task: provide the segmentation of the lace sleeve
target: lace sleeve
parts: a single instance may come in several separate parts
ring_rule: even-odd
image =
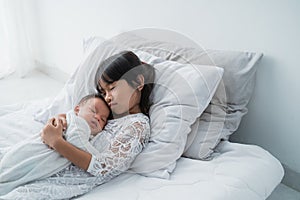
[[[114,177],[127,170],[132,162],[135,158],[142,150],[145,145],[148,141],[148,136],[149,138],[150,132],[149,123],[145,122],[137,121],[139,122],[134,122],[122,129],[110,143],[109,148],[105,151],[101,153],[101,155],[98,154],[97,156],[93,155],[88,169],[87,171],[93,175],[104,178],[110,178]]]

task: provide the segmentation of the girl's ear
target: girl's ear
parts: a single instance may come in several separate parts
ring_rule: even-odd
[[[74,109],[75,114],[78,115],[80,108],[79,104],[78,106],[77,104]]]
[[[137,76],[137,80],[138,86],[137,84],[137,88],[140,92],[143,88],[144,86],[144,76],[140,74]]]

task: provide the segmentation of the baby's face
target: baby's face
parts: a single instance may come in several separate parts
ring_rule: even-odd
[[[80,105],[76,106],[75,111],[76,114],[81,117],[85,119],[89,125],[91,130],[91,135],[95,135],[101,131],[104,127],[106,123],[110,113],[109,109],[105,103],[101,99],[97,98],[91,98],[84,103]]]

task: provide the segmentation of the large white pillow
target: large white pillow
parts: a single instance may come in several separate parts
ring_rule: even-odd
[[[185,148],[188,135],[191,131],[191,126],[202,113],[211,100],[222,77],[223,69],[215,66],[183,64],[173,61],[164,60],[142,51],[135,51],[141,60],[154,66],[156,70],[155,87],[153,91],[153,104],[150,110],[151,133],[150,142],[142,152],[137,157],[132,165],[131,170],[149,176],[157,176],[167,178],[174,167],[176,160],[181,157]]]
[[[75,106],[82,97],[89,93],[95,92],[94,80],[95,72],[101,61],[112,55],[124,50],[134,50],[141,60],[154,65],[156,72],[156,84],[152,95],[154,103],[150,110],[151,134],[150,142],[143,151],[135,160],[130,170],[148,176],[154,176],[164,178],[168,178],[175,166],[177,160],[183,153],[186,143],[187,137],[191,130],[191,126],[208,105],[222,77],[223,69],[213,66],[182,64],[172,61],[167,61],[148,53],[122,46],[111,41],[102,42],[87,55],[67,82],[61,92],[49,106],[35,115],[35,119],[39,121],[46,122],[48,118],[59,113],[65,112]]]

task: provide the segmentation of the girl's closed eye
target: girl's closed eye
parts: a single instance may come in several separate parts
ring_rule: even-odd
[[[109,92],[115,89],[115,85],[114,87],[113,85],[109,87],[108,90]]]

